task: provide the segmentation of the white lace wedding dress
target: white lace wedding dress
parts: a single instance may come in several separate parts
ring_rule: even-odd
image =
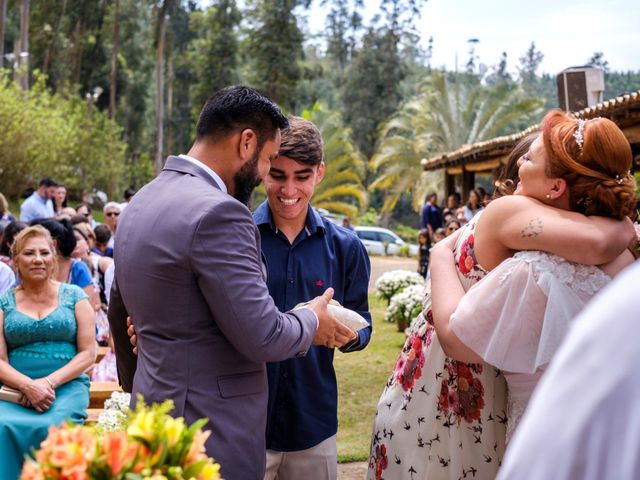
[[[450,320],[451,328],[460,339],[488,363],[502,370],[508,384],[508,412],[507,441],[515,429],[542,374],[568,332],[572,321],[592,296],[609,282],[610,278],[597,267],[571,263],[556,255],[535,251],[523,251],[504,261],[468,291]]]

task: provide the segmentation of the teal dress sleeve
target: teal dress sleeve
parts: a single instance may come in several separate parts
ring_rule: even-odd
[[[74,284],[61,284],[61,288],[65,291],[61,294],[63,303],[73,309],[75,308],[75,304],[81,300],[89,298],[85,291],[81,287]]]

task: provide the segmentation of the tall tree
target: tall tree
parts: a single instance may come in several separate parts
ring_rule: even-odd
[[[0,69],[4,68],[4,51],[5,33],[7,10],[7,0],[0,0]]]
[[[395,111],[401,100],[400,85],[406,71],[399,57],[395,35],[392,31],[369,28],[363,39],[363,45],[357,52],[349,68],[342,96],[344,107],[345,121],[352,130],[358,146],[368,159],[373,153],[377,135],[377,130],[380,123]]]
[[[507,70],[507,52],[502,52],[499,62],[491,67],[491,73],[487,75],[484,81],[489,85],[494,85],[501,82],[508,82],[512,81],[511,76]]]
[[[294,10],[299,7],[308,7],[310,0],[262,0],[255,6],[256,23],[249,32],[249,50],[248,54],[253,60],[253,68],[252,83],[264,93],[286,109],[293,110],[297,104],[293,94],[302,75],[300,63],[304,56],[303,49],[303,43],[304,37],[298,25]]]
[[[525,89],[530,86],[535,85],[537,77],[537,71],[544,58],[544,54],[540,51],[536,49],[535,42],[532,42],[530,46],[522,57],[519,58],[520,63],[518,69],[520,80]]]
[[[604,52],[595,52],[588,61],[587,64],[590,65],[602,68],[607,73],[609,69],[609,63],[604,58]]]
[[[464,75],[457,75],[449,78],[443,73],[434,73],[427,83],[423,85],[420,93],[403,104],[401,109],[382,127],[380,145],[370,162],[370,168],[379,175],[369,188],[384,191],[385,198],[382,211],[391,213],[403,192],[413,192],[414,207],[418,208],[424,195],[425,180],[429,175],[423,175],[420,159],[436,154],[454,150],[465,144],[471,144],[503,134],[513,133],[517,120],[540,112],[542,102],[538,99],[526,97],[516,85],[503,82],[494,86],[486,87]]]
[[[338,87],[343,84],[345,71],[354,51],[356,43],[356,36],[362,25],[362,16],[360,12],[363,7],[363,0],[323,0],[320,6],[325,6],[331,2],[331,9],[326,18],[327,42],[326,50],[327,56],[331,59],[336,70],[336,84]]]
[[[199,110],[208,98],[221,88],[238,83],[238,56],[239,46],[237,30],[242,17],[235,0],[218,0],[204,12],[193,12],[190,21],[190,29],[193,34],[193,39],[189,47],[189,59],[195,75],[195,80],[191,86],[191,94],[193,110],[193,115],[197,116]]]
[[[110,77],[109,100],[109,118],[113,119],[115,117],[116,107],[117,70],[118,64],[119,36],[119,29],[120,25],[119,18],[119,0],[114,0],[112,36],[111,68]]]
[[[18,63],[17,81],[23,90],[27,90],[29,87],[29,20],[30,0],[22,0],[20,6],[20,39],[18,51],[19,58]]]
[[[153,115],[154,105],[153,95],[154,71],[153,41],[155,35],[154,28],[154,13],[147,3],[146,8],[140,8],[140,0],[120,0],[120,25],[119,66],[117,74],[117,121],[123,128],[124,137],[128,147],[128,156],[134,164],[145,154],[149,157],[152,164],[154,148],[154,119]]]
[[[469,58],[465,66],[467,74],[475,74],[476,72],[477,65],[479,58],[475,52],[476,46],[479,42],[479,39],[475,38],[467,39],[467,43],[469,44]]]
[[[173,4],[173,0],[162,0],[161,4],[157,6],[156,27],[156,53],[155,76],[156,109],[155,124],[156,136],[154,162],[154,171],[158,175],[164,166],[164,112],[165,107],[164,74],[165,46],[167,19],[168,14]]]
[[[313,199],[314,206],[343,214],[352,217],[365,210],[367,203],[367,193],[363,185],[366,171],[366,164],[363,157],[355,146],[349,129],[345,127],[339,112],[329,110],[324,104],[316,103],[313,108],[303,111],[302,116],[315,124],[321,132],[324,144],[324,153],[325,171],[324,180],[316,187]]]
[[[384,19],[377,15],[363,37],[361,48],[356,52],[350,65],[342,96],[344,107],[345,122],[351,127],[359,148],[368,159],[373,153],[379,125],[396,110],[402,98],[402,82],[407,73],[406,65],[401,56],[401,43],[404,38],[413,38],[415,20],[419,14],[423,0],[382,0],[380,8]]]

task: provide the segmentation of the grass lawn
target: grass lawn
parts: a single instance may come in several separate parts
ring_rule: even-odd
[[[362,351],[344,354],[336,350],[334,364],[337,375],[339,396],[338,407],[339,426],[337,438],[338,458],[339,462],[368,460],[370,439],[376,405],[405,340],[405,334],[397,331],[397,324],[384,321],[386,302],[379,299],[374,294],[370,294],[369,299],[373,323],[373,333],[370,344]]]

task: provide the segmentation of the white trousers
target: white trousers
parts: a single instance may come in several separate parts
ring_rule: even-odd
[[[266,455],[266,467],[265,480],[298,480],[302,479],[325,480],[336,480],[337,476],[337,451],[336,434],[315,446],[305,450],[290,452],[280,452],[272,450],[267,450]]]

